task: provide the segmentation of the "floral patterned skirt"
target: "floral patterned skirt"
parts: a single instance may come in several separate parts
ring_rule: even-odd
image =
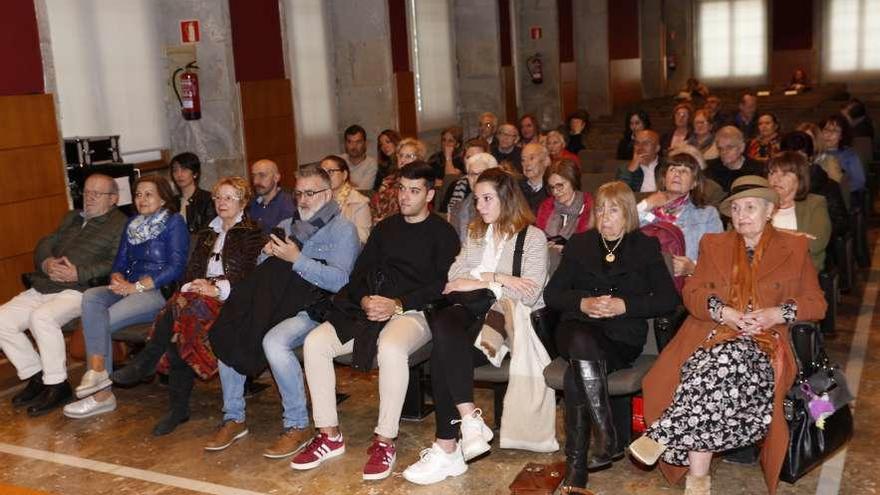
[[[751,338],[743,336],[733,340],[720,343],[708,349],[699,348],[681,367],[681,381],[675,392],[672,403],[645,433],[652,439],[667,446],[661,459],[670,464],[688,466],[688,451],[720,452],[753,444],[765,436],[772,418],[774,390],[774,372],[770,359]]]

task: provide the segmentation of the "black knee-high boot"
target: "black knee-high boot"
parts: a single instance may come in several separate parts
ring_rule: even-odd
[[[155,372],[156,366],[168,347],[172,336],[172,311],[165,311],[164,315],[155,322],[153,335],[142,350],[124,367],[111,373],[111,378],[115,385],[132,386],[138,383]]]
[[[616,429],[614,425],[607,382],[607,369],[605,361],[590,361],[572,360],[571,364],[576,380],[586,397],[586,402],[593,424],[596,440],[597,451],[592,453],[588,467],[590,471],[600,470],[609,467],[613,461],[623,458],[623,452],[618,445]]]
[[[579,385],[575,385],[579,380],[576,376],[575,366],[571,366],[566,373],[565,382],[566,395],[564,400],[565,408],[565,442],[566,472],[562,487],[567,488],[585,488],[588,479],[587,464],[587,452],[590,440],[590,423],[588,407]]]
[[[179,425],[187,421],[190,415],[189,402],[191,393],[194,383],[195,373],[188,364],[179,357],[176,348],[171,347],[168,352],[171,364],[169,379],[169,412],[156,425],[153,430],[153,435],[158,436],[169,434]]]

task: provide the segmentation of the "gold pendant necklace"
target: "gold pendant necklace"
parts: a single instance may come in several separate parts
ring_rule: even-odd
[[[616,250],[622,241],[623,235],[619,237],[613,248],[609,248],[603,235],[600,234],[600,238],[602,241],[604,247],[608,252],[605,257],[605,260],[610,263],[612,263],[616,260],[616,256],[613,251]]]

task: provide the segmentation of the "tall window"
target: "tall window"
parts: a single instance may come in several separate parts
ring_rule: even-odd
[[[452,15],[449,0],[409,0],[411,43],[413,70],[415,76],[416,102],[420,130],[433,130],[450,124],[456,121],[455,72]]]
[[[164,42],[160,36],[160,5],[152,0],[128,0],[123,2],[46,0],[63,136],[86,136],[120,134],[120,150],[130,160],[135,153],[152,151],[168,147],[169,137],[165,114],[164,91],[167,74],[161,51]]]
[[[697,37],[698,58],[697,65],[699,78],[709,80],[728,79],[757,79],[766,75],[767,65],[767,21],[765,0],[698,0],[696,6],[698,32]]]
[[[292,76],[296,121],[298,160],[302,163],[317,161],[330,151],[335,152],[339,146],[337,131],[337,105],[333,47],[329,34],[325,2],[321,0],[284,0],[284,4],[288,49],[288,64]]]
[[[826,53],[826,65],[831,73],[847,73],[880,71],[880,0],[829,0],[829,19],[827,27],[828,39],[828,49]]]

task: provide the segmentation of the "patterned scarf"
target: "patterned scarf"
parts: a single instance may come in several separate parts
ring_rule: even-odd
[[[295,242],[300,249],[314,234],[331,221],[339,213],[340,209],[339,204],[335,201],[328,201],[307,221],[302,219],[300,215],[299,208],[295,210],[289,238]]]
[[[127,232],[128,242],[133,245],[138,245],[156,238],[161,234],[170,218],[171,214],[166,208],[161,208],[156,212],[147,216],[139,215],[128,224]]]
[[[670,223],[674,223],[686,204],[689,200],[689,194],[686,194],[665,204],[654,208],[652,212],[658,220],[666,221]]]

